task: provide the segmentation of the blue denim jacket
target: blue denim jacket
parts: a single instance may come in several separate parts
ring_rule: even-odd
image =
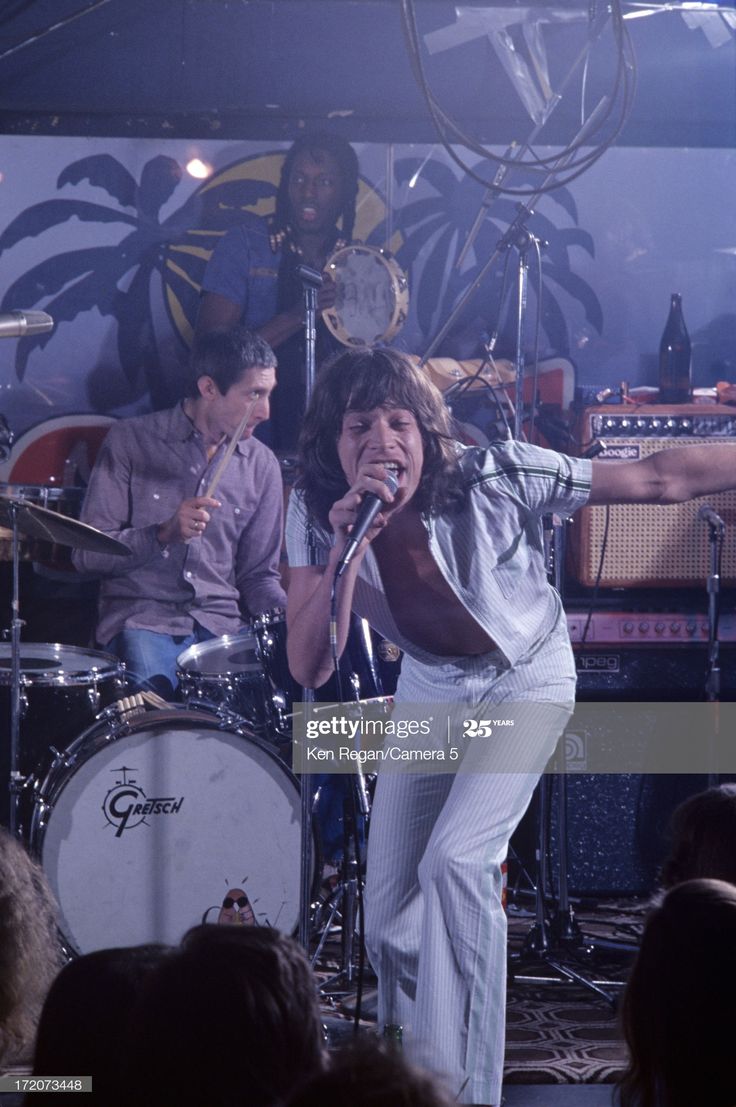
[[[272,252],[266,223],[261,217],[245,212],[242,223],[226,233],[215,248],[206,269],[202,285],[203,292],[216,292],[242,307],[242,321],[253,330],[259,328],[276,314],[278,277],[282,252]]]

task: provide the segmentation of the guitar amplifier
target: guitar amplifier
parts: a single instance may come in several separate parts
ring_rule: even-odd
[[[709,571],[708,526],[697,517],[703,503],[710,503],[728,526],[723,547],[721,580],[724,585],[736,585],[736,533],[732,525],[736,520],[736,491],[729,491],[674,505],[617,505],[585,508],[577,512],[568,546],[573,576],[582,586],[595,586],[600,569],[600,587],[648,588],[703,587]],[[579,429],[579,440],[585,443],[598,439],[605,445],[605,451],[595,460],[602,464],[643,459],[665,448],[728,443],[734,447],[733,473],[736,482],[736,414],[707,405],[651,405],[630,409],[619,404],[585,409]],[[608,530],[602,567],[600,563],[608,512]]]
[[[657,773],[568,774],[566,778],[566,840],[569,888],[574,895],[649,895],[655,888],[658,871],[672,844],[668,826],[675,807],[691,795],[709,786],[706,775]],[[694,644],[574,645],[578,678],[577,700],[606,703],[599,717],[597,739],[605,748],[616,748],[623,727],[629,739],[645,750],[650,740],[657,701],[696,701],[704,699],[707,652],[704,642]],[[736,699],[736,647],[729,643],[721,648],[722,701]],[[559,851],[561,847],[558,804],[559,778],[553,779],[551,787],[550,830],[552,846],[552,875],[557,880]],[[641,702],[641,714],[633,724],[630,712],[619,713],[618,703]],[[574,718],[567,733],[575,732]]]

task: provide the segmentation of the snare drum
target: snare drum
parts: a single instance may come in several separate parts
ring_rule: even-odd
[[[398,332],[407,318],[409,306],[409,294],[407,277],[392,255],[386,251],[372,246],[353,244],[336,251],[328,260],[324,270],[336,284],[335,306],[322,312],[323,318],[330,332],[345,346],[373,346],[390,341]]]
[[[54,761],[44,780],[37,785],[30,840],[60,906],[60,927],[70,947],[78,952],[155,942],[175,945],[189,928],[205,921],[216,922],[228,889],[242,890],[255,923],[293,932],[298,922],[300,875],[300,799],[297,781],[273,751],[244,728],[232,729],[221,714],[173,706],[127,718],[112,708]]]

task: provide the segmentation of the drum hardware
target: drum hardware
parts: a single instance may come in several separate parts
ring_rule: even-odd
[[[325,272],[336,284],[336,299],[333,307],[323,311],[322,316],[328,329],[337,340],[348,347],[373,346],[390,342],[402,327],[408,315],[409,305],[408,278],[389,251],[380,248],[356,243],[342,248],[333,253],[325,265]]]
[[[568,891],[567,779],[564,771],[554,775],[544,773],[538,786],[537,875],[535,890],[535,921],[526,936],[521,951],[510,955],[509,966],[514,979],[524,983],[525,978],[517,971],[526,967],[543,965],[554,970],[558,976],[543,980],[550,983],[573,982],[598,995],[615,1009],[617,1005],[617,992],[624,987],[624,980],[596,979],[587,972],[592,966],[593,955],[600,949],[608,954],[617,953],[628,959],[636,953],[637,944],[617,939],[603,939],[584,934],[575,916]],[[548,858],[550,852],[549,811],[555,777],[557,786],[558,856],[557,893],[551,917],[547,912],[548,902],[552,897]],[[533,980],[539,984],[541,978],[534,976]]]
[[[18,802],[23,782],[23,776],[19,769],[20,749],[21,648],[20,637],[23,621],[20,616],[19,575],[19,542],[21,533],[63,545],[95,551],[129,555],[127,547],[97,529],[18,498],[1,496],[0,501],[0,525],[10,528],[12,539],[11,664],[9,790],[10,801],[9,822],[11,834],[17,831]]]
[[[9,458],[15,439],[15,437],[5,416],[0,413],[0,461],[4,461]]]

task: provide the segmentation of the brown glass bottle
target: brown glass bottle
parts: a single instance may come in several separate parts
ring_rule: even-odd
[[[681,294],[672,292],[670,312],[662,336],[659,355],[659,402],[673,404],[686,403],[690,401],[692,384],[691,377],[691,344],[683,316]]]

